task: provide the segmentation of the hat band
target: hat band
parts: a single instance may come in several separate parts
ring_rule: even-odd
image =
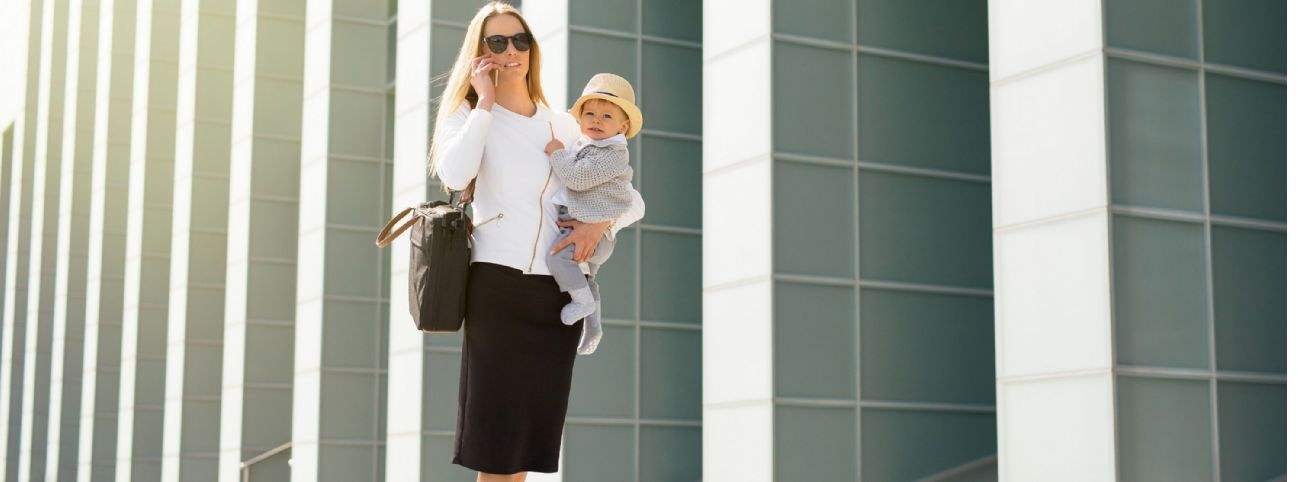
[[[609,95],[609,96],[616,97],[620,98],[620,97],[613,93],[605,91],[595,91],[594,93]]]

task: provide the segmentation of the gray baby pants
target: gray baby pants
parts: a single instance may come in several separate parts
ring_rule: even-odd
[[[546,262],[561,291],[568,292],[585,287],[589,287],[591,283],[582,272],[578,263],[574,262],[575,244],[570,244],[558,252],[547,256]],[[602,237],[594,251],[587,261],[592,279],[602,264],[610,257],[616,241],[607,237]],[[566,220],[574,219],[568,213],[566,206],[558,204],[559,220]],[[560,239],[571,233],[572,229],[568,227],[560,227]]]

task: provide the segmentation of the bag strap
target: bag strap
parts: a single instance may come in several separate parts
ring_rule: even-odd
[[[410,216],[410,219],[399,227],[394,232],[393,227],[403,218],[414,211],[414,207],[407,207],[396,214],[388,221],[379,233],[374,243],[380,247],[385,247],[407,230],[418,220],[417,216]]]

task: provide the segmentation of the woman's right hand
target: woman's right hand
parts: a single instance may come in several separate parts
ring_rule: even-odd
[[[495,92],[492,74],[493,70],[499,69],[499,64],[492,60],[489,54],[472,59],[470,66],[471,73],[470,78],[470,83],[478,97],[477,103],[477,107],[489,110],[494,103]]]

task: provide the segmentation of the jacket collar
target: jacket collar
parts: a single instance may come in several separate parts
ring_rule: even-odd
[[[576,144],[577,148],[583,147],[587,145],[594,145],[600,147],[606,147],[612,145],[627,145],[627,140],[624,134],[619,133],[613,136],[600,140],[596,140],[591,138],[585,134],[581,134]]]

